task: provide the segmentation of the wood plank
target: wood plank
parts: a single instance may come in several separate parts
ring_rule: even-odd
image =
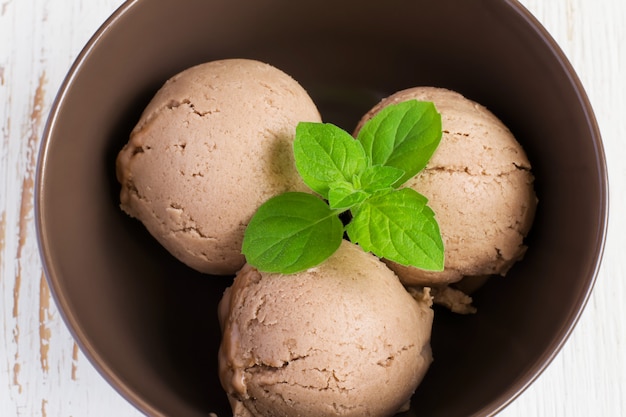
[[[44,123],[58,89],[71,64],[94,31],[123,1],[115,0],[0,0],[0,416],[75,416],[88,417],[111,416],[133,417],[141,415],[109,386],[79,351],[50,296],[40,263],[33,219],[33,190],[36,158]],[[626,246],[626,218],[621,214],[626,208],[626,121],[626,83],[622,73],[626,66],[626,2],[619,0],[521,0],[556,39],[577,71],[595,109],[606,147],[611,187],[611,207],[610,228],[603,265],[591,300],[572,336],[550,366],[525,393],[502,412],[500,416],[562,416],[573,417],[626,415],[626,356],[623,352],[626,341],[626,259],[621,252]]]

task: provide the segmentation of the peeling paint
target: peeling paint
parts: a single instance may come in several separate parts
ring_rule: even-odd
[[[5,15],[9,5],[12,3],[12,0],[8,0],[4,2],[3,1],[0,11],[0,16],[1,16]]]
[[[30,117],[30,125],[26,151],[28,160],[28,165],[26,170],[26,174],[22,182],[22,187],[19,224],[18,223],[19,237],[16,258],[18,262],[13,293],[14,300],[13,309],[13,317],[17,318],[19,311],[19,299],[21,284],[21,274],[22,270],[21,266],[22,252],[27,240],[28,225],[33,208],[34,173],[36,168],[36,153],[42,119],[43,105],[45,98],[46,73],[44,71],[40,76],[33,100]]]
[[[19,394],[20,393],[21,394],[23,390],[23,388],[20,382],[19,381],[19,377],[21,366],[19,362],[15,362],[13,368],[13,384],[17,389]]]
[[[50,291],[44,276],[43,272],[40,279],[39,320],[40,358],[41,368],[44,373],[48,373],[49,369],[48,354],[51,335],[51,331],[47,324],[51,317],[49,309],[50,307]]]
[[[20,326],[16,323],[12,330],[13,342],[16,347],[16,350],[14,356],[14,361],[12,373],[12,380],[13,386],[17,387],[18,393],[22,394],[22,386],[19,378],[21,366],[20,361],[19,345],[20,335]]]
[[[19,311],[19,299],[21,287],[21,272],[18,268],[18,272],[15,277],[13,288],[13,302],[12,317],[17,319]],[[17,252],[21,252],[21,247],[19,247]],[[14,329],[14,335],[16,333]]]
[[[46,399],[42,399],[41,404],[41,413],[42,417],[47,417],[47,413],[46,408],[48,402]]]
[[[13,367],[13,384],[21,394],[23,389],[20,381],[20,373],[21,367],[19,346],[20,328],[17,320],[20,312],[19,303],[22,284],[22,253],[26,244],[33,206],[34,173],[36,166],[36,153],[42,120],[43,106],[45,95],[46,73],[44,72],[40,75],[30,111],[29,128],[26,146],[26,155],[28,163],[26,167],[26,174],[22,182],[22,188],[20,202],[20,217],[18,223],[18,244],[16,254],[16,273],[13,288],[13,302],[12,315],[15,320],[15,325],[13,329],[13,339],[16,350],[14,357],[15,361]]]
[[[72,354],[71,375],[71,379],[74,381],[78,380],[77,379],[78,363],[78,358],[79,350],[78,346],[76,342],[73,343]]]
[[[11,118],[7,117],[4,123],[1,127],[2,135],[3,133],[3,146],[4,146],[6,150],[8,147],[11,129]],[[7,101],[9,102],[9,107],[11,104],[11,97],[8,97]]]

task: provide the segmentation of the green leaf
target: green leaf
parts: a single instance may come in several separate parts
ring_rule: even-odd
[[[286,274],[298,272],[320,264],[337,250],[343,238],[343,225],[338,216],[326,203],[314,195],[300,192],[288,192],[272,198],[260,206],[245,230],[242,251],[248,263],[264,272],[277,272]]]
[[[385,107],[379,112],[362,127],[357,136],[358,141],[362,144],[372,165],[382,165],[395,167],[404,171],[404,175],[396,185],[399,186],[418,173],[424,168],[439,144],[442,134],[441,116],[437,111],[433,103],[414,100],[410,100]]]
[[[366,168],[359,178],[360,188],[370,193],[392,187],[404,176],[404,171],[395,167],[378,165],[374,165]]]
[[[414,100],[386,107],[363,126],[356,141],[346,132],[331,124],[302,122],[297,125],[294,143],[294,154],[297,169],[305,183],[329,202],[329,205],[315,196],[304,193],[286,193],[270,199],[258,209],[245,231],[242,251],[250,264],[265,272],[293,273],[318,265],[334,253],[341,243],[344,228],[338,214],[345,210],[352,210],[352,220],[345,229],[352,241],[377,255],[402,264],[432,270],[442,270],[444,257],[443,244],[437,223],[425,197],[411,189],[394,190],[423,169],[441,140],[441,118],[433,104]]]
[[[347,210],[365,201],[371,194],[367,192],[359,189],[356,189],[352,183],[342,182],[335,183],[330,186],[328,201],[331,208],[337,210]]]
[[[360,174],[367,165],[367,159],[361,144],[345,131],[336,126],[329,124],[306,122],[300,122],[296,128],[296,135],[294,141],[294,154],[296,167],[305,183],[313,190],[328,200],[330,184],[343,181],[351,182],[354,176]]]
[[[365,251],[369,251],[380,257],[405,265],[411,265],[425,270],[442,271],[444,264],[444,252],[442,238],[433,212],[427,205],[427,198],[410,188],[403,189],[377,194],[364,202],[353,213],[353,219],[347,226],[346,230],[351,241],[360,245]]]

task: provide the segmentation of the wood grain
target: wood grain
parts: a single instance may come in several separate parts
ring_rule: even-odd
[[[61,416],[88,417],[111,416],[133,417],[141,415],[110,387],[81,353],[65,325],[52,299],[40,263],[33,217],[33,190],[37,153],[46,118],[61,82],[78,53],[102,22],[121,4],[122,0],[0,0],[0,412],[0,416]],[[561,416],[574,417],[626,415],[626,308],[623,301],[626,296],[626,258],[621,253],[626,246],[626,218],[622,214],[626,209],[626,130],[626,82],[622,72],[626,67],[626,3],[622,0],[522,0],[523,4],[541,21],[562,48],[576,70],[594,106],[605,144],[611,189],[609,232],[603,263],[593,295],[572,336],[545,372],[521,396],[502,412],[500,416]]]

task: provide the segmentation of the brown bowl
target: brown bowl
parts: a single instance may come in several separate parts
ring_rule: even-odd
[[[414,397],[408,416],[448,416],[489,415],[502,409],[538,376],[565,343],[590,294],[601,258],[607,223],[607,174],[600,135],[588,100],[567,59],[541,25],[515,0],[468,1],[464,0],[352,0],[257,1],[247,0],[139,0],[127,2],[103,25],[79,56],[58,94],[44,135],[37,176],[36,214],[42,256],[51,289],[68,325],[86,355],[107,380],[136,407],[150,415],[184,416],[231,415],[217,375],[217,350],[220,336],[215,307],[230,279],[200,275],[175,260],[150,237],[141,224],[118,209],[118,187],[114,171],[115,157],[149,99],[167,78],[189,66],[214,59],[239,57],[263,60],[294,76],[310,93],[325,119],[351,131],[362,114],[381,98],[403,88],[427,84],[453,89],[487,106],[509,126],[526,150],[532,163],[540,202],[526,257],[504,278],[493,279],[474,296],[479,314],[459,317],[437,309],[432,340],[435,362]]]

